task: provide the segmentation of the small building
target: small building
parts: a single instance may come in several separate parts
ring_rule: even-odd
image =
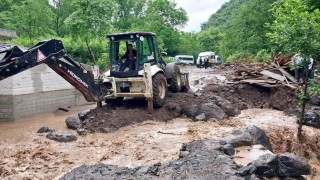
[[[16,32],[16,31],[9,30],[3,29],[0,28],[0,39],[13,39],[17,37]]]

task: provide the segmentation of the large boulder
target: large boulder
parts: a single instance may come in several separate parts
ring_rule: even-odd
[[[175,102],[170,102],[166,104],[166,107],[169,111],[170,109],[171,114],[172,112],[174,116],[177,117],[181,115],[182,111],[182,107],[180,106],[181,105]]]
[[[71,134],[65,134],[57,132],[51,132],[45,136],[48,137],[46,138],[60,142],[67,142],[76,141],[77,139],[77,137],[75,135]]]
[[[199,107],[197,104],[188,104],[184,106],[182,110],[183,111],[181,112],[189,117],[194,117],[198,115]]]
[[[223,152],[228,155],[231,156],[233,156],[235,154],[235,150],[233,146],[230,144],[225,144],[227,145],[223,145],[222,148]]]
[[[77,117],[68,117],[65,121],[66,124],[69,129],[71,129],[78,130],[76,129],[81,128],[81,120]]]
[[[259,158],[251,163],[253,165],[257,168],[256,169],[254,173],[260,176],[264,177],[271,178],[276,176],[276,174],[278,163],[278,156],[274,154],[266,154],[259,157]]]
[[[241,129],[234,132],[228,136],[224,137],[220,142],[221,145],[230,144],[234,146],[235,147],[248,146],[258,144],[260,144],[265,147],[271,151],[272,151],[272,147],[268,137],[267,136],[264,131],[257,127],[253,125],[242,128],[241,128]]]
[[[298,176],[310,174],[310,166],[301,158],[291,153],[282,153],[284,154],[280,154],[278,158],[278,171],[277,173],[279,177],[298,177]]]
[[[307,111],[304,116],[303,124],[308,126],[317,127],[315,128],[320,128],[320,118],[318,114],[313,111]]]
[[[199,110],[198,114],[200,114],[204,113],[207,118],[210,119],[208,118],[213,118],[218,120],[222,120],[228,118],[228,115],[218,106],[214,103],[211,102],[209,103],[202,104],[200,109]]]
[[[311,97],[309,98],[311,103],[314,105],[319,106],[320,104],[320,97],[315,95],[311,95],[313,96],[309,96]]]
[[[232,103],[224,98],[223,98],[219,96],[215,96],[212,98],[214,98],[216,105],[217,105],[229,116],[234,116],[240,113],[239,109],[236,108],[233,103]]]

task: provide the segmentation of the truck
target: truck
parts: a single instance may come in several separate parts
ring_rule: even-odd
[[[97,102],[97,107],[102,107],[103,100],[108,104],[112,104],[119,101],[123,101],[125,97],[141,97],[146,99],[148,103],[148,112],[153,114],[153,107],[160,107],[164,105],[167,97],[167,91],[178,92],[188,91],[189,87],[188,73],[182,73],[179,68],[175,63],[165,63],[162,58],[160,51],[157,44],[156,34],[151,32],[131,32],[129,33],[110,34],[105,37],[109,40],[109,70],[101,74],[98,66],[87,66],[74,60],[71,56],[68,55],[61,41],[56,39],[42,41],[25,51],[23,51],[16,46],[6,49],[1,49],[0,54],[4,52],[4,56],[0,61],[0,81],[21,72],[41,64],[46,64],[57,73],[82,93],[85,99],[90,102]],[[137,54],[133,63],[135,69],[122,68],[124,63],[121,59],[122,54],[129,45],[135,45]]]

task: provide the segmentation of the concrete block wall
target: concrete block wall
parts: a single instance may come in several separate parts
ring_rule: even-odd
[[[22,118],[55,111],[60,107],[74,106],[75,105],[92,104],[85,100],[82,94],[45,64],[43,64],[22,72],[16,75],[1,81],[0,82],[0,121],[16,120]]]

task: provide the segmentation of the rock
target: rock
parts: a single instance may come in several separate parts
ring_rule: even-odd
[[[230,156],[234,155],[235,154],[235,150],[233,146],[231,144],[227,144],[223,146],[222,149],[224,153]]]
[[[274,177],[276,176],[276,172],[278,164],[278,156],[274,154],[266,154],[261,156],[256,160],[251,163],[251,164],[255,166],[256,168],[255,174],[259,176],[270,178]]]
[[[86,110],[78,113],[78,118],[82,121],[83,121],[88,118],[88,113],[89,115],[90,110]]]
[[[253,144],[252,141],[253,141],[252,136],[248,133],[243,133],[239,131],[235,131],[230,135],[223,138],[220,142],[221,145],[231,144],[234,147],[249,146]]]
[[[239,109],[238,109],[229,101],[219,96],[215,96],[212,98],[214,98],[217,105],[229,116],[234,116],[240,113]]]
[[[203,113],[195,117],[195,120],[198,121],[205,121],[206,119],[206,115]]]
[[[100,128],[100,132],[103,133],[110,133],[116,131],[116,129],[114,128],[110,128],[104,127],[106,128],[101,127],[103,128]]]
[[[147,173],[148,172],[148,168],[150,167],[140,167],[138,171],[136,172],[138,175],[142,175]]]
[[[277,173],[279,177],[298,177],[298,176],[310,174],[310,166],[301,158],[291,153],[282,153],[284,154],[280,154],[278,158],[278,171]]]
[[[174,115],[176,117],[180,116],[182,112],[182,108],[178,103],[172,102],[170,104],[169,102],[166,106]]]
[[[199,108],[199,106],[195,104],[188,104],[190,105],[186,105],[184,108],[183,106],[182,113],[188,116],[189,117],[194,117],[198,114]]]
[[[153,174],[151,175],[159,176],[159,172],[161,164],[162,163],[157,163],[153,165],[148,168],[148,173]]]
[[[235,174],[242,177],[245,176],[251,175],[256,169],[256,167],[252,165],[248,165],[250,166],[245,166],[240,168]]]
[[[71,134],[66,134],[55,132],[51,132],[45,136],[48,137],[46,138],[60,142],[67,142],[76,141],[77,139],[77,137],[75,135]]]
[[[191,153],[188,151],[180,151],[180,153],[179,157],[182,158],[187,156]]]
[[[218,106],[214,103],[210,102],[212,103],[206,103],[201,105],[201,109],[200,107],[198,114],[199,112],[199,114],[204,113],[208,119],[210,118],[214,118],[218,120],[222,120],[228,118],[228,115]]]
[[[265,147],[271,151],[272,151],[272,147],[268,137],[266,135],[264,131],[259,128],[255,126],[251,125],[241,129],[234,132],[230,135],[226,137],[223,138],[220,142],[221,145],[230,144],[234,146],[235,147],[248,146],[258,144],[260,144]]]
[[[68,117],[65,122],[67,126],[69,129],[73,129],[75,130],[79,128],[81,128],[81,120],[77,117]]]
[[[78,134],[81,135],[85,135],[87,133],[86,129],[82,128],[78,128],[77,131]]]
[[[316,96],[317,95],[312,95],[310,98],[310,102],[314,105],[319,106],[320,104],[320,97]]]
[[[315,128],[320,128],[320,118],[318,114],[313,111],[307,111],[304,116],[304,119],[303,124],[308,126],[317,127]]]
[[[253,138],[253,145],[256,144],[260,144],[265,147],[272,152],[272,146],[267,135],[266,135],[264,131],[257,127],[257,126],[252,125],[247,127],[246,126],[245,131],[248,131]]]
[[[54,131],[52,130],[47,127],[42,127],[36,132],[39,133],[46,133]]]

